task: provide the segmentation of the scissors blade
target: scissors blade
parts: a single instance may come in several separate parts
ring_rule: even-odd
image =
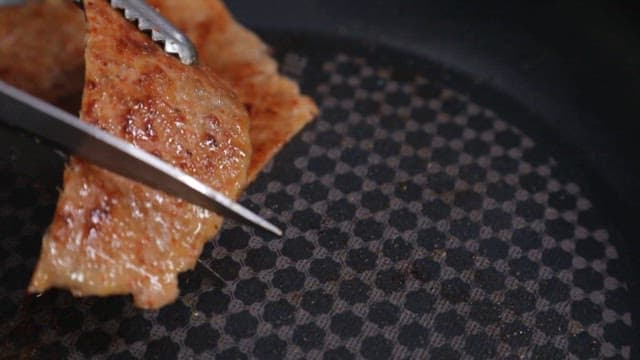
[[[0,121],[14,127],[19,128],[58,145],[70,152],[108,170],[185,200],[191,203],[213,211],[223,216],[248,224],[256,225],[281,237],[282,232],[279,228],[246,208],[179,169],[137,147],[94,126],[89,124],[62,110],[1,81],[0,82]]]

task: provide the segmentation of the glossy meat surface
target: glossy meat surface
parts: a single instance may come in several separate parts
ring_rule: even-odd
[[[84,24],[82,12],[72,1],[62,0],[49,0],[41,2],[30,2],[24,5],[0,6],[0,79],[26,91],[75,113],[79,107],[79,100],[83,84]]]
[[[317,115],[318,109],[312,99],[301,94],[296,83],[279,74],[277,64],[269,54],[269,48],[252,32],[235,21],[221,0],[148,0],[166,17],[173,22],[194,41],[199,51],[200,62],[206,64],[217,75],[227,81],[238,94],[250,115],[253,152],[248,177],[250,183],[281,148],[289,140]],[[56,103],[74,112],[72,96],[80,93],[82,84],[83,19],[80,11],[67,0],[48,0],[42,3],[0,8],[0,34],[7,33],[10,37],[0,37],[0,56],[0,71],[0,78],[45,99]],[[11,56],[21,61],[15,62]]]
[[[282,147],[298,132],[317,115],[318,110],[312,99],[301,94],[297,84],[278,73],[277,63],[269,54],[269,48],[253,33],[235,21],[223,3],[218,0],[188,0],[184,1],[164,0],[148,0],[150,4],[158,8],[161,13],[189,36],[199,50],[200,62],[211,67],[215,73],[230,83],[248,109],[251,120],[251,138],[253,149],[253,155],[249,172],[249,180],[253,181],[259,172]]]
[[[218,230],[222,219],[206,220],[208,213],[75,159],[65,173],[65,183],[55,218],[44,239],[43,253],[29,290],[35,292],[52,287],[68,288],[77,295],[103,295],[133,293],[138,306],[158,307],[173,300],[177,293],[175,274],[190,268],[201,251],[202,243]],[[87,57],[93,78],[86,82],[83,117],[179,166],[196,175],[207,167],[200,165],[220,160],[209,153],[193,151],[189,147],[202,148],[196,136],[185,136],[184,131],[202,134],[202,123],[190,120],[192,104],[187,99],[167,101],[166,96],[183,90],[171,86],[170,82],[187,75],[175,73],[161,53],[159,67],[168,72],[166,82],[159,86],[164,77],[151,71],[133,73],[144,68],[137,57],[156,48],[135,35],[119,36],[112,32],[111,20],[118,22],[117,29],[131,28],[108,13],[104,31],[96,31],[96,22],[88,24],[92,29]],[[277,63],[270,57],[268,47],[250,31],[236,23],[222,2],[215,0],[162,1],[152,0],[153,4],[194,39],[209,78],[219,76],[239,94],[241,103],[250,113],[250,137],[253,149],[247,180],[253,180],[262,168],[290,138],[315,116],[317,109],[312,100],[300,94],[297,84],[277,73]],[[10,34],[0,39],[0,78],[73,112],[77,112],[79,101],[68,101],[79,97],[83,84],[85,22],[81,11],[67,0],[47,0],[20,6],[0,7],[0,34]],[[141,100],[139,90],[122,91],[120,80],[114,80],[115,73],[137,87],[155,84],[155,90],[165,87],[172,90],[144,93],[149,96]],[[205,172],[203,180],[220,189],[226,186],[236,192],[247,183],[228,184],[220,172]],[[188,117],[184,125],[160,127],[151,119],[156,115],[170,119]],[[122,49],[131,57],[106,59],[113,65],[105,68],[96,65]],[[206,138],[205,144],[212,145],[227,136]],[[97,77],[112,78],[111,83],[95,81]],[[178,132],[184,144],[172,138]],[[247,161],[251,150],[243,148]],[[21,63],[9,59],[5,54],[10,54]],[[246,124],[240,121],[242,131],[246,132]],[[218,95],[226,99],[233,95]],[[215,118],[225,122],[225,116]]]
[[[82,118],[160,157],[232,197],[236,197],[244,186],[251,153],[248,114],[235,94],[209,70],[183,65],[175,58],[166,54],[154,43],[102,0],[86,0],[85,5],[87,20],[86,74],[81,114]],[[146,308],[157,308],[174,300],[178,293],[177,274],[193,267],[205,243],[219,230],[222,219],[212,213],[108,172],[78,159],[72,159],[64,175],[64,189],[60,196],[53,222],[44,237],[41,256],[29,288],[30,292],[40,292],[52,287],[67,288],[77,295],[133,294],[136,305]]]

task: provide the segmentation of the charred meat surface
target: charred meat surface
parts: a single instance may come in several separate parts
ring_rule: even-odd
[[[0,78],[76,113],[79,101],[67,101],[82,94],[85,58],[87,76],[82,107],[82,118],[101,127],[168,161],[231,196],[236,196],[295,134],[317,114],[317,107],[311,99],[301,94],[297,84],[278,73],[277,64],[270,56],[268,47],[253,33],[236,22],[220,0],[173,1],[155,0],[148,1],[190,37],[199,49],[201,69],[190,69],[162,52],[160,48],[105,5],[87,1],[88,32],[86,57],[82,56],[84,49],[85,21],[81,11],[66,0],[49,0],[0,9],[1,24],[0,31],[11,36],[0,38],[0,52],[21,59],[22,65],[0,58]],[[204,243],[219,230],[222,219],[205,211],[110,173],[74,158],[65,172],[64,187],[53,223],[45,235],[41,258],[29,290],[35,292],[54,287],[67,288],[77,295],[103,295],[132,293],[138,306],[150,308],[159,307],[173,300],[177,294],[175,275],[192,267]]]
[[[291,80],[279,74],[277,62],[270,56],[268,47],[253,33],[235,21],[223,2],[216,0],[193,0],[189,1],[149,0],[150,4],[158,8],[161,14],[167,18],[188,35],[195,44],[199,52],[200,62],[209,66],[218,75],[230,83],[231,87],[238,93],[242,102],[248,109],[251,121],[251,138],[253,149],[253,155],[249,172],[249,181],[254,180],[258,173],[289,140],[317,115],[318,109],[312,99],[301,94],[298,85]]]
[[[208,69],[186,66],[167,54],[145,34],[139,31],[104,1],[88,0],[84,3],[87,22],[87,35],[85,57],[86,69],[81,118],[152,153],[231,197],[236,197],[245,185],[251,152],[248,115],[235,93]],[[173,301],[178,294],[177,274],[193,267],[205,243],[219,230],[222,219],[213,213],[118,176],[78,159],[71,159],[64,175],[64,187],[59,199],[53,222],[44,237],[40,259],[29,288],[30,292],[40,292],[52,287],[67,288],[77,295],[95,295],[132,294],[137,305],[144,308],[156,308]]]

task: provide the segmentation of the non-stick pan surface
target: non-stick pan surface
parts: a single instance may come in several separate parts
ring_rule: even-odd
[[[632,358],[635,273],[629,265],[624,233],[601,199],[610,191],[581,164],[535,112],[490,85],[421,57],[364,42],[303,33],[264,31],[286,74],[296,79],[321,107],[321,115],[286,147],[246,193],[242,202],[270,219],[286,225],[286,235],[281,238],[228,223],[219,237],[205,247],[201,260],[224,278],[222,282],[202,266],[181,276],[181,295],[177,302],[158,311],[135,310],[128,297],[75,299],[65,291],[51,291],[36,297],[25,297],[25,290],[39,251],[40,238],[52,215],[63,162],[50,155],[46,163],[34,163],[47,153],[29,142],[1,134],[9,149],[1,158],[0,201],[0,356],[147,358],[199,357],[280,359],[285,358],[369,359],[406,358],[478,359],[501,358]]]

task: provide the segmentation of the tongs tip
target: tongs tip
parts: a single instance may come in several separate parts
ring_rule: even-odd
[[[196,65],[198,61],[197,49],[187,36],[143,0],[109,0],[111,7],[122,11],[125,19],[129,21],[137,23],[137,28],[141,31],[150,32],[151,38],[154,42],[162,43],[164,51],[169,54],[177,55],[182,63],[186,65]],[[81,9],[85,8],[82,0],[73,0]]]
[[[164,51],[171,54],[176,54],[180,58],[181,62],[187,65],[193,65],[197,63],[197,50],[189,38],[176,27],[143,0],[110,0],[110,4],[114,8],[122,10],[126,19],[130,21],[136,21],[138,29],[142,31],[150,31],[152,40],[158,42],[164,43]]]

